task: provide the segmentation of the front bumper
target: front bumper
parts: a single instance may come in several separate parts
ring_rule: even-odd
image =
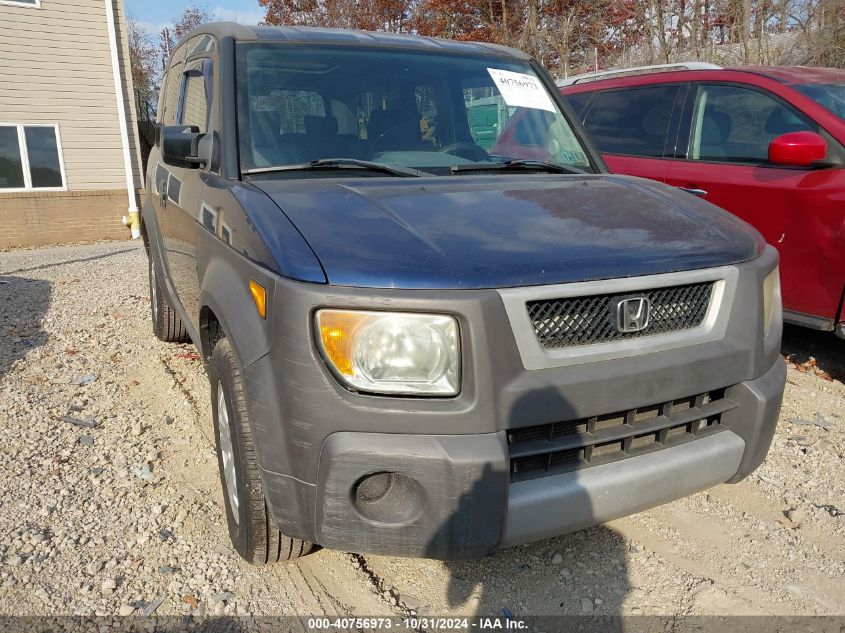
[[[384,554],[445,559],[474,558],[490,553],[499,547],[523,543],[578,530],[665,503],[723,482],[739,480],[753,470],[766,455],[776,425],[786,372],[785,364],[779,360],[762,378],[733,386],[725,396],[740,405],[724,416],[721,431],[680,445],[602,465],[510,484],[508,448],[504,432],[466,436],[443,436],[348,433],[335,433],[325,441],[319,467],[316,537],[321,544],[334,549]],[[373,521],[362,515],[354,503],[353,484],[367,474],[386,471],[404,474],[419,484],[414,503],[418,510],[410,519],[393,522]]]
[[[739,405],[723,416],[722,431],[687,443],[608,464],[510,484],[508,448],[504,432],[472,435],[413,435],[343,432],[333,434],[325,440],[319,461],[317,485],[313,485],[264,472],[271,504],[276,509],[296,507],[292,500],[313,500],[314,524],[290,520],[308,517],[282,512],[276,516],[283,528],[303,534],[327,547],[347,551],[444,559],[478,558],[502,546],[513,545],[575,531],[671,501],[720,483],[741,480],[760,464],[768,451],[779,413],[786,373],[785,365],[780,359],[759,379],[740,383],[727,391],[726,397]],[[353,486],[361,477],[378,472],[402,473],[417,483],[414,515],[395,522],[370,520],[355,507]]]
[[[669,501],[721,482],[740,480],[760,464],[768,449],[778,415],[786,369],[778,353],[782,324],[777,320],[766,339],[761,341],[760,290],[764,276],[776,265],[776,253],[737,266],[738,279],[729,322],[722,338],[687,347],[572,366],[525,371],[500,295],[493,291],[400,291],[330,288],[276,279],[271,310],[269,351],[243,368],[259,463],[270,509],[283,532],[336,549],[370,553],[450,559],[482,557],[500,547],[572,531]],[[464,366],[462,390],[458,397],[438,399],[383,397],[349,392],[339,385],[322,362],[310,331],[313,311],[323,307],[423,311],[455,314],[460,324]],[[718,431],[683,444],[609,463],[518,481],[512,477],[507,433],[511,430],[628,410],[720,389],[733,407],[722,414]],[[415,483],[389,499],[396,507],[372,515],[355,505],[355,485],[362,477],[381,472],[398,473]]]

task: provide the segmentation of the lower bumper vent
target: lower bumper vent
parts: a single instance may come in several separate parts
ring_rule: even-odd
[[[688,397],[611,414],[509,430],[507,434],[509,448],[511,481],[520,481],[607,463],[686,442],[720,430],[721,416],[738,405],[725,397],[725,389],[720,389]]]

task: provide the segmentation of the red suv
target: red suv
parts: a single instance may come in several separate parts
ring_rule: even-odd
[[[562,93],[596,143],[612,171],[661,181],[698,195],[754,225],[781,253],[781,279],[785,321],[845,335],[845,97],[845,70],[799,67],[761,67],[721,68],[701,63],[682,66],[635,69],[636,75],[609,77],[607,72],[560,81]]]

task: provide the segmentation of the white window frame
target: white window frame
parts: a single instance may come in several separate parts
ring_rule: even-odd
[[[169,181],[169,172],[166,168],[162,162],[158,162],[154,170],[152,170],[152,183],[154,192],[156,196],[160,195],[161,191],[159,188],[158,174],[158,170],[161,169],[168,175],[162,179],[163,181],[164,189],[166,189]]]
[[[25,2],[18,0],[0,0],[0,5],[8,5],[12,6],[33,8],[40,9],[41,7],[41,0],[37,0],[33,3]]]
[[[58,123],[12,123],[0,122],[0,127],[13,127],[17,129],[19,148],[24,179],[24,187],[0,188],[0,194],[5,193],[34,192],[67,191],[67,181],[60,132]],[[59,165],[62,182],[62,187],[33,187],[24,129],[28,127],[38,127],[53,128],[55,134]],[[0,0],[1,4],[6,0]]]
[[[200,210],[199,217],[201,225],[216,235],[218,235],[219,215],[217,210],[204,201],[200,201]],[[204,213],[207,211],[212,218],[212,227],[205,226],[204,217]]]
[[[181,190],[183,183],[183,181],[175,176],[173,173],[168,171],[168,176],[167,185],[166,192],[167,190],[168,201],[174,202],[177,206],[181,206]],[[178,190],[178,194],[176,198],[171,197],[171,191],[175,188],[171,187],[171,181],[177,180],[179,184]]]

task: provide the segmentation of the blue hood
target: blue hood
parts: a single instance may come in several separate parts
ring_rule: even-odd
[[[648,180],[606,175],[587,176],[522,175],[462,176],[422,178],[256,179],[251,182],[269,195],[304,237],[320,261],[330,285],[416,289],[491,288],[551,284],[653,274],[731,264],[749,260],[760,253],[765,243],[756,231],[733,216],[689,194]]]

